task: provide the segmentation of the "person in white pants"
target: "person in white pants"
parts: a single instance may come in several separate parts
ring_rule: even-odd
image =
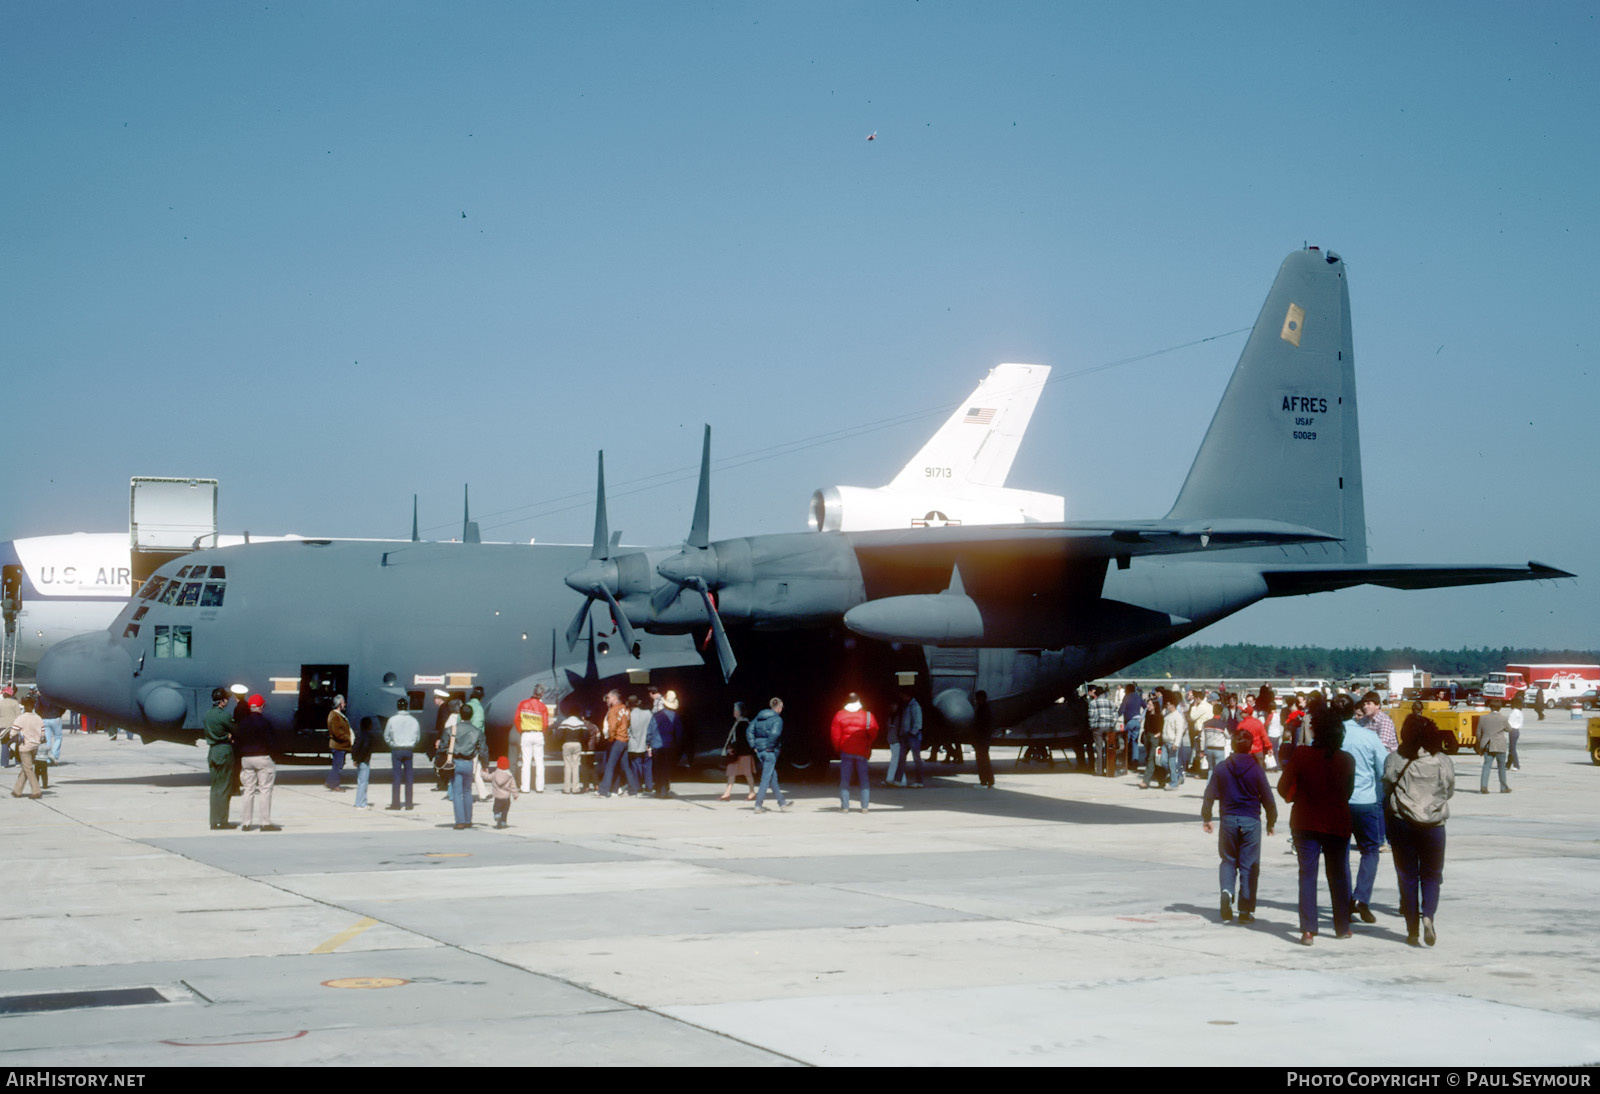
[[[520,792],[530,792],[530,767],[534,792],[543,793],[545,786],[544,760],[545,756],[545,732],[550,716],[548,708],[542,699],[543,691],[542,685],[535,685],[532,696],[518,705],[514,718],[514,727],[519,733],[519,750],[521,759]]]

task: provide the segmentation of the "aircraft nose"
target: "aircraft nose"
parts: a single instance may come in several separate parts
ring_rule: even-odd
[[[109,633],[101,632],[66,639],[46,651],[37,668],[37,680],[40,690],[54,701],[71,709],[119,724],[128,725],[137,719],[132,700],[133,663],[125,648],[113,640]]]

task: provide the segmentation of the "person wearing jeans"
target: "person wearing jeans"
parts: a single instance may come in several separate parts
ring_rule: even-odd
[[[1499,788],[1501,793],[1510,793],[1507,777],[1507,757],[1510,746],[1511,727],[1507,716],[1501,712],[1499,700],[1491,699],[1489,703],[1490,712],[1480,717],[1478,721],[1476,737],[1476,747],[1483,755],[1484,760],[1480,780],[1480,793],[1487,794],[1491,766],[1498,765]]]
[[[1351,831],[1349,800],[1355,783],[1355,758],[1342,749],[1345,729],[1343,719],[1328,705],[1320,705],[1312,716],[1312,745],[1297,747],[1289,758],[1277,787],[1282,797],[1293,804],[1289,823],[1299,864],[1299,916],[1302,945],[1312,945],[1318,932],[1317,881],[1318,857],[1324,858],[1336,935],[1340,938],[1349,938],[1351,912],[1348,847]]]
[[[851,691],[843,708],[835,714],[830,730],[832,742],[840,756],[840,782],[841,812],[849,812],[849,789],[852,778],[860,786],[861,812],[868,812],[870,801],[867,761],[879,728],[871,713],[865,710],[858,694]]]
[[[458,831],[472,827],[473,790],[472,782],[476,760],[486,765],[490,763],[483,731],[471,722],[463,718],[456,724],[452,755],[455,763],[452,775],[455,826]]]
[[[404,808],[410,810],[413,806],[413,763],[414,751],[421,738],[420,723],[409,712],[409,701],[403,698],[397,701],[397,713],[389,718],[384,727],[383,738],[390,748],[391,758],[391,810],[401,810],[401,787],[404,786]]]
[[[1345,719],[1342,750],[1354,759],[1354,780],[1349,801],[1350,816],[1354,841],[1360,855],[1351,897],[1353,913],[1366,923],[1376,923],[1376,916],[1368,909],[1380,859],[1380,849],[1385,842],[1383,809],[1380,800],[1380,783],[1389,753],[1381,741],[1375,729],[1353,718],[1354,709],[1345,696],[1335,699],[1334,708]]]
[[[788,804],[777,782],[776,767],[783,726],[781,716],[783,701],[775,697],[769,701],[769,707],[759,712],[749,726],[748,737],[757,759],[761,766],[761,774],[754,807],[754,812],[765,812],[764,802],[769,789],[775,797],[780,810],[787,810]]]
[[[1276,803],[1265,774],[1249,754],[1254,741],[1248,733],[1238,735],[1232,757],[1213,766],[1204,792],[1202,808],[1203,830],[1208,833],[1212,832],[1211,815],[1213,801],[1221,801],[1221,831],[1219,835],[1219,880],[1222,922],[1233,919],[1231,903],[1237,893],[1240,924],[1253,922],[1260,865],[1262,809],[1266,811],[1267,833],[1272,835],[1277,819]]]

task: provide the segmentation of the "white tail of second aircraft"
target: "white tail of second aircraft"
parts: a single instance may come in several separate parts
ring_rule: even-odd
[[[814,493],[810,505],[809,526],[817,531],[849,531],[947,524],[1009,524],[1029,522],[1058,522],[1064,519],[1064,497],[1003,487],[1050,371],[1048,366],[1008,363],[996,366],[888,486],[877,488],[830,486]]]

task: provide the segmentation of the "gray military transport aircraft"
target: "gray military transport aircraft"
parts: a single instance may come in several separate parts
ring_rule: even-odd
[[[68,706],[157,739],[196,740],[213,686],[239,684],[265,693],[282,752],[320,751],[327,696],[342,691],[356,714],[388,715],[402,698],[418,709],[432,688],[485,687],[491,739],[503,742],[516,705],[537,683],[571,703],[589,703],[628,674],[680,690],[701,744],[721,742],[729,698],[783,695],[791,725],[822,756],[817,740],[845,690],[859,690],[884,711],[898,671],[916,672],[918,695],[951,727],[970,723],[972,693],[987,690],[999,725],[1017,724],[1075,689],[1261,600],[1368,584],[1413,589],[1574,576],[1545,565],[1368,564],[1346,266],[1337,254],[1310,246],[1285,258],[1178,498],[1165,518],[762,535],[713,541],[709,535],[709,426],[690,534],[680,549],[619,549],[607,526],[602,453],[591,548],[538,544],[306,541],[226,547],[161,566],[106,632],[69,639],[48,652],[37,670],[42,691]],[[172,583],[216,586],[204,597],[160,595]],[[576,606],[563,643],[556,634]]]

